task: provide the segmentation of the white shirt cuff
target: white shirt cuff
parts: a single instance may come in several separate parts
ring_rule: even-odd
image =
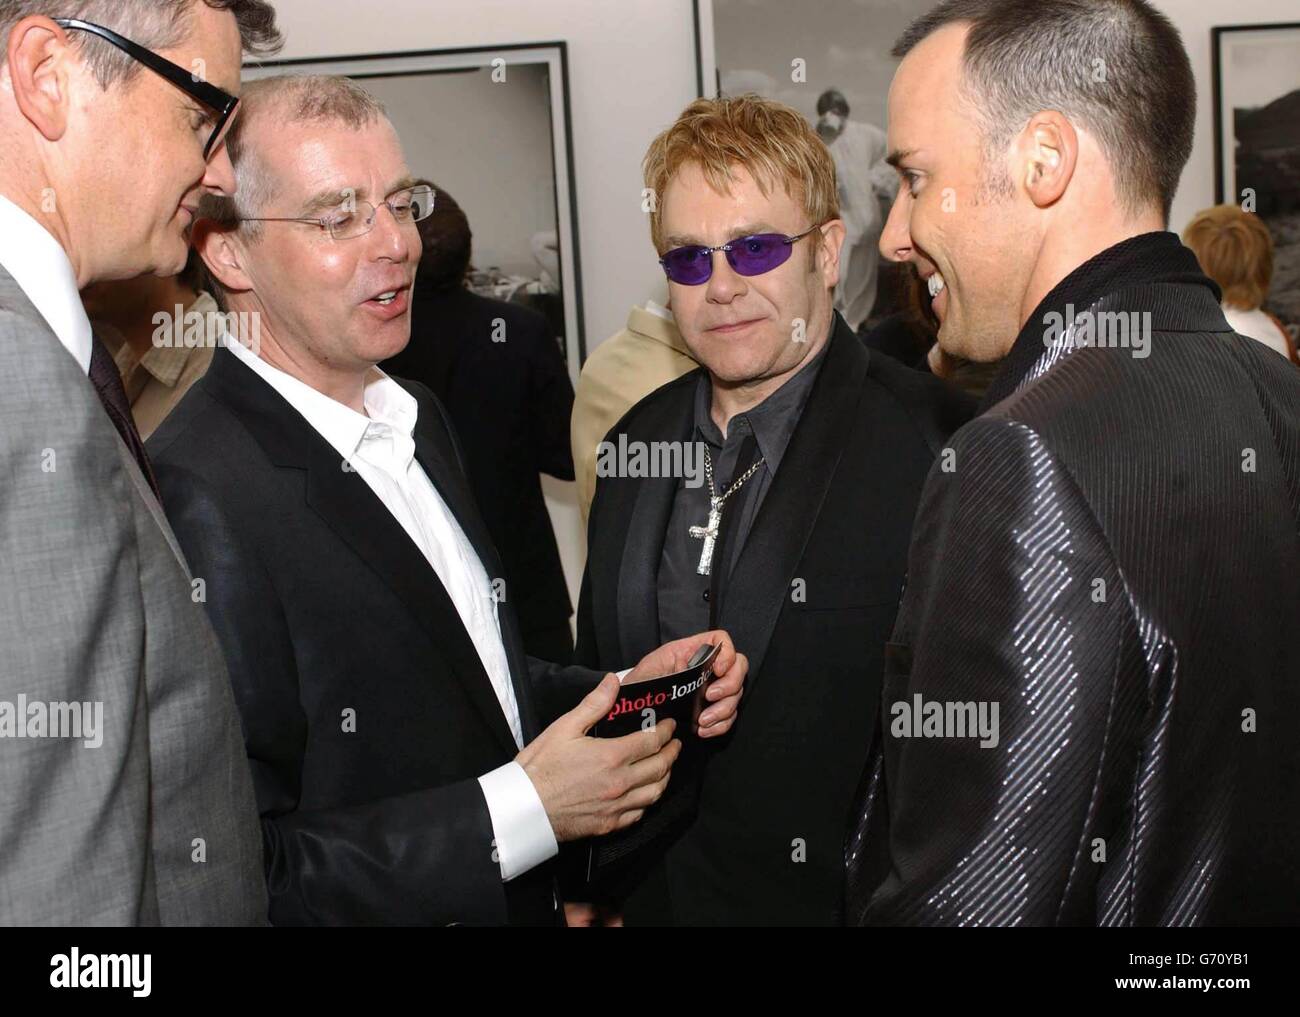
[[[558,854],[558,844],[544,807],[534,786],[521,765],[512,761],[478,778],[485,797],[493,828],[495,849],[504,881],[508,881],[528,871]]]

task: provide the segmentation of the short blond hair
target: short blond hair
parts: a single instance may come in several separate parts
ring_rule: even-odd
[[[1262,305],[1268,294],[1274,267],[1274,244],[1267,227],[1256,215],[1245,212],[1235,204],[1222,204],[1199,212],[1191,220],[1183,234],[1184,243],[1195,253],[1203,271],[1221,287],[1224,303],[1243,310],[1254,310]]]
[[[697,99],[685,108],[674,124],[658,135],[652,142],[643,161],[644,182],[654,198],[650,207],[651,238],[657,252],[664,253],[660,200],[672,178],[687,163],[698,163],[707,182],[720,193],[729,193],[735,165],[744,166],[765,196],[778,185],[803,207],[813,225],[840,217],[835,170],[831,153],[800,113],[785,105],[751,94],[713,99]]]

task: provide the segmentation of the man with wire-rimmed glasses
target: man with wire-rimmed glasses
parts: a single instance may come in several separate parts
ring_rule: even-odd
[[[266,905],[254,804],[234,705],[219,645],[193,592],[203,578],[190,573],[157,501],[155,482],[111,356],[93,333],[77,293],[92,282],[180,272],[186,261],[187,235],[202,195],[229,193],[236,183],[222,139],[237,106],[242,55],[279,49],[274,10],[262,0],[0,0],[0,467],[5,478],[0,509],[0,921],[22,925],[245,924],[265,922]]]
[[[375,99],[348,78],[303,76],[251,82],[228,142],[240,186],[233,197],[205,201],[194,239],[228,313],[256,322],[257,351],[232,340],[150,440],[166,507],[190,562],[207,578],[207,609],[224,647],[245,731],[263,825],[272,924],[561,924],[552,863],[560,842],[631,825],[662,794],[680,746],[671,720],[617,740],[586,737],[587,730],[610,710],[619,686],[613,674],[540,662],[526,656],[511,589],[476,505],[447,415],[425,386],[391,378],[374,366],[403,349],[410,334],[409,299],[422,248],[418,225],[438,199],[411,175],[394,128]],[[700,734],[708,738],[730,729],[746,665],[723,632],[697,633],[647,652],[627,680],[678,672],[704,642],[721,645]]]

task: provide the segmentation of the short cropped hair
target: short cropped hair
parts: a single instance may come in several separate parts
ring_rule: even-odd
[[[244,218],[261,215],[276,192],[276,183],[265,171],[258,153],[248,146],[248,136],[251,126],[263,117],[274,116],[277,125],[332,122],[359,129],[387,116],[382,104],[348,77],[321,75],[279,75],[252,81],[243,88],[239,112],[226,138],[226,147],[235,172],[237,188],[233,196],[205,195],[200,204],[200,217],[214,221],[222,229],[240,229],[248,240],[255,242],[261,235],[261,223],[241,223]]]
[[[279,75],[254,80],[243,87],[239,111],[225,141],[235,174],[236,190],[234,195],[205,194],[199,203],[198,218],[208,220],[224,231],[239,231],[246,242],[255,243],[261,238],[263,223],[241,220],[265,214],[265,208],[275,196],[277,182],[266,171],[260,155],[247,144],[249,127],[263,117],[274,116],[277,125],[334,121],[358,129],[387,117],[384,106],[355,82],[344,76],[320,75]],[[209,282],[220,305],[225,308],[225,294],[214,274],[209,273]]]
[[[1223,204],[1203,210],[1194,216],[1184,231],[1183,240],[1196,255],[1204,272],[1221,287],[1224,303],[1243,310],[1255,310],[1263,304],[1268,294],[1274,267],[1274,244],[1268,228],[1258,216],[1245,212],[1235,204]]]
[[[835,169],[830,152],[800,113],[785,105],[749,93],[741,96],[693,100],[672,125],[653,140],[643,162],[644,183],[654,197],[650,212],[651,237],[657,252],[664,253],[660,200],[672,178],[688,163],[698,164],[709,184],[720,193],[728,193],[735,165],[744,166],[765,196],[779,186],[801,205],[814,225],[839,217]]]
[[[6,62],[8,35],[19,20],[34,15],[82,20],[108,28],[151,50],[164,50],[178,45],[189,32],[195,3],[202,2],[212,9],[232,12],[236,19],[244,52],[256,56],[265,56],[278,52],[284,42],[277,27],[275,9],[265,0],[0,0],[0,67]],[[75,45],[82,47],[85,59],[101,88],[106,89],[131,80],[144,67],[129,55],[94,35],[84,32],[70,32],[69,37]]]
[[[986,157],[1003,149],[1037,111],[1058,110],[1096,136],[1115,175],[1120,201],[1133,214],[1156,205],[1167,222],[1180,175],[1191,153],[1197,93],[1190,63],[1176,27],[1145,0],[946,0],[913,22],[896,43],[891,54],[902,58],[931,33],[949,24],[968,25],[963,62],[965,95],[980,121]],[[992,189],[1010,189],[1007,180]]]

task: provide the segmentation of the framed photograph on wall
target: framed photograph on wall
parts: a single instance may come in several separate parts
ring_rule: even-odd
[[[244,67],[245,80],[279,74],[331,74],[351,77],[384,104],[399,136],[412,174],[432,180],[464,209],[474,236],[469,287],[482,295],[523,304],[545,315],[575,382],[586,355],[565,42],[559,41],[493,47],[264,61]]]
[[[1234,203],[1259,215],[1269,228],[1276,246],[1273,283],[1266,306],[1289,325],[1300,323],[1300,22],[1288,23],[1215,27],[1212,33],[1216,200],[1220,203]]]
[[[827,145],[835,161],[842,219],[846,228],[841,281],[836,289],[835,306],[853,328],[860,331],[906,305],[910,286],[904,268],[879,259],[878,242],[898,185],[897,173],[886,163],[887,95],[898,61],[889,50],[918,13],[915,0],[820,0],[812,9],[782,0],[695,0],[698,81],[703,96],[754,94],[786,104],[801,113]]]

